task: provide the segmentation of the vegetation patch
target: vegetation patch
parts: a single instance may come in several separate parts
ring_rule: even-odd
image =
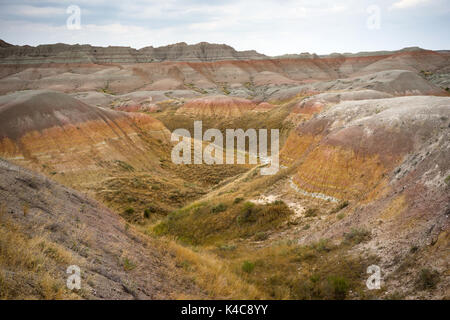
[[[247,261],[244,261],[242,265],[242,271],[246,273],[250,273],[254,270],[255,266],[255,264],[251,262]]]
[[[357,244],[370,240],[371,236],[371,234],[368,230],[364,229],[359,229],[353,228],[350,232],[345,234],[345,237],[344,242],[348,243],[349,244]]]
[[[224,203],[220,203],[216,205],[211,208],[211,213],[218,213],[226,211],[227,207]]]
[[[450,185],[450,175],[446,177],[445,180],[444,180],[447,185]]]
[[[123,260],[123,267],[125,271],[130,271],[136,268],[136,264],[132,262],[129,258],[125,257]]]
[[[121,169],[125,171],[127,171],[131,172],[135,171],[134,167],[126,162],[124,161],[119,160],[115,160],[114,163]]]
[[[262,205],[249,202],[240,203],[236,204],[230,201],[213,204],[203,202],[194,204],[175,211],[168,215],[169,216],[153,228],[153,232],[159,235],[172,235],[185,242],[193,245],[221,242],[243,237],[248,238],[258,233],[278,228],[293,212],[284,202],[278,202]]]
[[[305,217],[313,217],[317,216],[318,212],[318,209],[316,208],[308,208],[305,212]]]
[[[333,293],[333,297],[340,300],[345,299],[349,290],[350,286],[349,282],[345,277],[339,276],[329,276],[328,281]]]
[[[268,238],[268,234],[265,232],[258,232],[257,234],[256,232],[254,239],[257,241],[263,241],[267,239]]]
[[[347,207],[349,204],[350,203],[346,200],[341,202],[336,206],[336,207],[332,209],[330,213],[332,213],[330,214],[336,213]]]
[[[65,280],[67,275],[61,270],[71,264],[76,263],[70,251],[48,240],[43,236],[29,237],[19,225],[4,216],[2,207],[0,207],[0,300],[7,299],[78,299],[79,295],[75,292],[70,292],[66,287]]]
[[[435,289],[437,284],[439,283],[440,278],[439,273],[435,270],[425,268],[420,271],[420,272],[415,284],[417,289],[422,290],[430,290]]]
[[[316,243],[304,246],[293,243],[281,243],[262,248],[256,250],[252,247],[240,248],[238,252],[223,252],[224,260],[230,261],[234,267],[236,274],[241,276],[243,280],[255,286],[260,291],[272,299],[326,299],[369,298],[371,293],[366,291],[365,284],[367,266],[376,262],[378,258],[371,256],[364,258],[348,254],[346,245],[332,245],[329,240],[324,239]]]

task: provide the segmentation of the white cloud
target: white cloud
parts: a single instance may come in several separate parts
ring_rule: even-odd
[[[390,8],[391,9],[403,9],[407,8],[416,7],[416,6],[426,4],[431,2],[431,0],[401,0],[399,1],[394,3]]]
[[[47,17],[55,15],[61,15],[66,14],[65,7],[39,7],[28,5],[13,5],[11,6],[4,7],[1,9],[11,13],[17,15],[24,17]]]
[[[90,44],[99,46],[118,45],[140,48],[146,46],[158,46],[181,42],[192,44],[203,41],[228,44],[239,50],[254,49],[267,55],[279,55],[287,53],[314,52],[321,54],[333,52],[350,52],[374,50],[395,49],[415,45],[433,49],[449,48],[450,43],[444,32],[450,27],[449,10],[444,0],[288,0],[204,1],[194,0],[136,0],[132,1],[114,0],[47,0],[41,1],[29,0],[0,0],[0,38],[10,43],[35,45],[61,42]],[[374,2],[378,3],[382,11],[382,25],[376,34],[365,27],[368,16],[366,8]],[[65,20],[70,16],[64,11],[71,2],[81,7],[81,30],[67,30]],[[416,19],[417,13],[413,10],[397,10],[388,14],[386,9],[394,3],[395,10],[430,3],[434,4],[420,9],[420,20]]]

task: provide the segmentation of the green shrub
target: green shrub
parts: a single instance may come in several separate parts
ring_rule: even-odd
[[[125,271],[129,271],[133,270],[136,266],[131,260],[126,257],[123,260],[123,267]]]
[[[315,274],[311,275],[309,279],[310,279],[310,281],[314,283],[318,283],[320,279],[320,276],[318,274]]]
[[[317,216],[318,209],[316,208],[308,208],[305,212],[305,217],[313,217]]]
[[[319,241],[311,245],[312,248],[319,252],[328,252],[332,250],[332,245],[329,240],[330,239],[320,239]]]
[[[256,205],[252,202],[251,202],[248,201],[244,203],[242,210],[243,212],[247,211],[251,211],[255,206]]]
[[[267,239],[268,237],[267,233],[263,232],[260,232],[256,233],[254,238],[255,238],[256,241],[262,241]]]
[[[420,271],[420,272],[418,277],[416,281],[416,287],[419,289],[423,290],[427,290],[434,289],[439,281],[439,274],[436,270],[432,270],[425,268]]]
[[[345,234],[345,242],[354,244],[358,244],[365,241],[370,240],[371,236],[370,232],[367,230],[363,229],[359,229],[353,228],[350,232]]]
[[[336,213],[345,208],[349,205],[349,202],[346,200],[341,202],[330,212],[332,213]]]
[[[339,213],[337,216],[338,220],[342,220],[345,216],[345,214],[343,213]]]
[[[255,217],[252,217],[252,213],[256,212],[255,211],[255,204],[251,202],[245,202],[241,210],[241,214],[237,216],[237,222],[239,225],[245,223],[252,222],[256,221]]]
[[[418,251],[419,247],[417,246],[412,246],[410,249],[410,253],[412,253],[412,254]]]
[[[167,234],[169,231],[169,227],[167,222],[165,221],[162,222],[153,227],[152,231],[155,235],[159,236]]]
[[[236,204],[237,204],[244,200],[243,198],[239,197],[238,197],[234,199],[233,203]]]
[[[335,299],[344,300],[346,297],[350,286],[348,281],[343,277],[337,276],[331,276],[328,278],[329,286],[330,284]]]
[[[224,203],[220,203],[216,205],[211,208],[211,213],[218,213],[226,211],[227,207]]]
[[[181,262],[176,264],[177,267],[182,268],[189,271],[189,269],[190,271],[192,266],[190,262],[186,260],[185,260]]]
[[[450,185],[450,175],[446,177],[444,181],[447,185]]]
[[[247,261],[244,261],[242,265],[242,271],[246,273],[251,273],[253,270],[255,266],[255,264],[251,262]]]
[[[131,207],[127,208],[124,212],[125,214],[130,215],[134,214],[135,210],[132,208]]]

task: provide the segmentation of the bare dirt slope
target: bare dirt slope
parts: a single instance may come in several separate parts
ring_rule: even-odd
[[[194,294],[200,292],[178,273],[174,275],[170,258],[152,241],[137,232],[116,214],[80,193],[65,187],[42,176],[0,159],[0,201],[2,208],[0,224],[4,233],[14,230],[30,244],[36,244],[38,251],[43,253],[42,261],[37,260],[29,264],[18,263],[24,260],[33,258],[28,256],[33,253],[32,246],[20,247],[20,242],[14,243],[14,237],[2,237],[0,267],[0,286],[3,298],[43,298],[45,294],[43,287],[42,271],[34,272],[36,267],[47,268],[48,275],[54,279],[55,292],[61,291],[59,298],[65,297],[93,299],[164,299],[176,297],[177,294]],[[81,289],[70,296],[64,286],[67,278],[66,269],[70,265],[77,265],[81,268],[82,276]],[[6,250],[10,246],[23,258],[17,257]],[[11,259],[19,261],[15,264],[11,264]]]

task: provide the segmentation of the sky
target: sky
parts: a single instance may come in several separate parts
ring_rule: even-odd
[[[378,1],[356,0],[242,0],[221,1],[215,0],[204,1],[196,0],[137,1],[115,0],[60,0],[46,1],[24,0],[0,0],[0,39],[15,45],[33,45],[57,43],[86,44],[101,46],[129,46],[137,49],[148,46],[159,46],[181,42],[192,44],[204,41],[214,43],[225,43],[239,50],[254,50],[270,56],[307,52],[321,54],[384,50],[397,50],[405,47],[416,46],[433,50],[450,48],[450,0],[382,0]]]

